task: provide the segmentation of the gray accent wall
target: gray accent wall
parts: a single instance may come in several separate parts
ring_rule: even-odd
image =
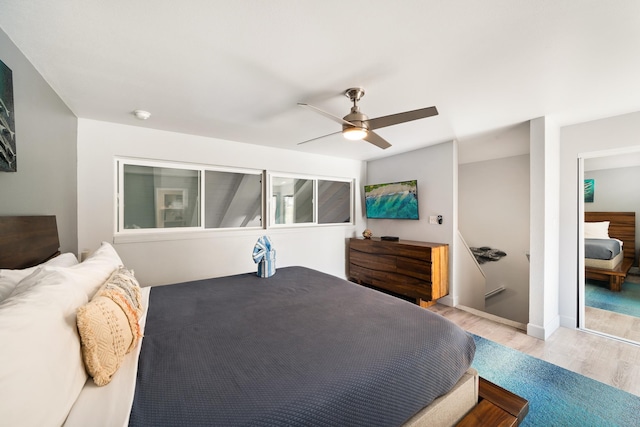
[[[77,118],[28,60],[17,48],[4,32],[0,29],[0,60],[12,70],[14,98],[17,165],[17,172],[0,172],[0,215],[56,215],[62,251],[77,253]]]
[[[386,235],[397,236],[402,240],[410,240],[449,244],[449,295],[439,301],[452,306],[457,305],[458,292],[456,288],[457,278],[455,274],[455,255],[454,238],[458,230],[457,207],[457,141],[450,141],[420,149],[368,162],[366,180],[363,184],[377,184],[417,179],[418,185],[419,220],[368,219],[366,225],[376,237]],[[442,215],[442,224],[430,223],[429,217]],[[362,197],[358,202],[364,204]]]

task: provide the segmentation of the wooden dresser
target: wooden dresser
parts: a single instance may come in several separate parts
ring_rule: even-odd
[[[424,307],[434,304],[435,300],[448,294],[448,244],[402,240],[396,241],[386,241],[379,238],[365,239],[352,237],[349,241],[348,256],[348,277],[350,281],[388,291],[414,299],[416,303]]]

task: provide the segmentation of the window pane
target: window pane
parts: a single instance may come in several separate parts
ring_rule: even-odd
[[[351,222],[351,182],[318,180],[318,224],[347,223]]]
[[[313,180],[291,178],[279,177],[272,177],[272,203],[271,212],[273,216],[275,224],[289,224],[314,223],[313,195]]]
[[[262,226],[262,186],[260,174],[252,174],[212,171],[205,171],[205,228],[214,228],[257,227]]]
[[[132,165],[124,165],[123,199],[124,205],[124,229],[166,228],[181,227],[196,227],[200,225],[199,190],[199,171],[169,168]]]

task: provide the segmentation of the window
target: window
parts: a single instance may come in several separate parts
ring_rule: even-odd
[[[264,208],[268,205],[269,227],[284,227],[353,224],[353,179],[342,179],[307,177],[290,174],[269,174],[269,187],[263,185],[265,171],[133,159],[116,159],[117,174],[116,215],[117,234],[125,238],[146,233],[165,233],[181,231],[264,228]],[[268,204],[264,195],[265,188],[269,189]]]
[[[353,199],[352,180],[336,180],[305,178],[297,176],[281,174],[275,174],[270,176],[270,225],[276,227],[280,226],[352,223]]]
[[[206,170],[205,175],[205,228],[231,228],[262,227],[262,174],[255,174]]]
[[[340,181],[318,180],[318,223],[322,224],[343,223],[350,223],[352,210],[351,201],[352,197],[351,182]]]
[[[301,179],[289,177],[272,177],[272,205],[271,210],[273,224],[301,224],[314,222],[313,197],[313,181],[308,179]]]
[[[122,164],[122,198],[120,230],[127,229],[131,230],[136,229],[190,227],[200,227],[200,219],[199,195],[200,189],[200,171],[196,170],[128,164]]]
[[[126,160],[122,159],[117,161],[118,169],[118,213],[117,230],[121,233],[134,233],[140,230],[177,229],[217,229],[262,227],[262,211],[263,201],[262,171],[225,169],[205,166],[199,167],[158,162]]]

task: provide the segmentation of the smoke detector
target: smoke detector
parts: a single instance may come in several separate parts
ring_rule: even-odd
[[[137,118],[141,120],[147,120],[151,115],[151,113],[147,111],[143,110],[134,110],[133,113],[135,116]]]

